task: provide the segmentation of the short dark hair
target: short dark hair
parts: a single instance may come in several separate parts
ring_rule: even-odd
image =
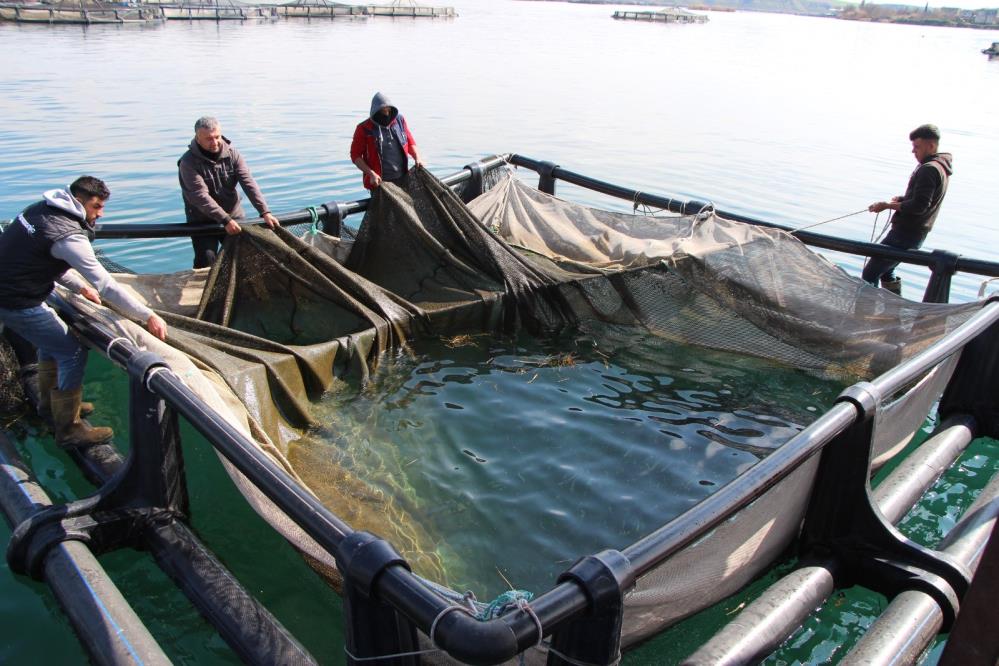
[[[73,196],[88,199],[92,197],[96,197],[102,200],[107,200],[110,196],[110,191],[106,184],[101,180],[95,177],[86,175],[78,178],[70,185],[70,191]]]
[[[912,131],[909,135],[910,142],[919,139],[931,140],[939,142],[941,137],[938,127],[932,124],[923,124]]]

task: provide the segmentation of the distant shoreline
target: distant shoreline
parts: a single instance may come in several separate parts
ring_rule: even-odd
[[[883,23],[932,27],[955,27],[988,30],[999,30],[999,23],[974,23],[974,16],[980,12],[994,13],[998,10],[990,8],[981,8],[972,10],[942,9],[927,10],[918,6],[884,8],[878,5],[855,5],[836,0],[753,0],[753,5],[736,7],[725,5],[723,0],[718,4],[704,4],[704,0],[693,4],[685,4],[679,0],[634,0],[625,3],[656,8],[682,5],[689,10],[727,12],[743,11],[799,15],[874,23]],[[573,4],[614,5],[622,4],[621,0],[521,0],[539,2],[561,2]]]

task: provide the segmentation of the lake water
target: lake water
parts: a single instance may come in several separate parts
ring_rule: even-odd
[[[706,25],[669,26],[610,20],[614,7],[497,0],[455,0],[460,17],[449,21],[380,20],[288,21],[235,24],[173,22],[153,27],[0,25],[0,218],[10,218],[45,191],[87,172],[106,179],[114,193],[104,222],[180,222],[183,217],[175,169],[198,116],[212,113],[248,159],[275,212],[363,196],[358,172],[348,161],[349,140],[376,89],[388,94],[406,115],[430,169],[444,175],[488,153],[517,152],[645,191],[713,201],[725,209],[799,227],[853,212],[903,191],[913,165],[907,132],[925,121],[940,125],[943,150],[954,153],[955,171],[944,208],[926,246],[991,260],[999,235],[992,209],[999,151],[999,63],[979,53],[999,32],[871,24],[767,14],[712,12]],[[247,510],[203,445],[187,432],[195,526],[247,584],[325,663],[342,662],[339,604],[291,550]],[[234,661],[233,657],[152,567],[129,552],[103,558],[121,586],[142,591],[134,601],[175,660],[182,662]],[[0,662],[79,662],[82,652],[44,587],[2,572]],[[54,498],[64,500],[87,493],[87,486],[48,438],[28,424],[16,432]],[[141,272],[174,270],[190,266],[190,245],[183,240],[101,242],[112,258]],[[120,375],[95,359],[88,374],[88,391],[108,404],[125,399]],[[865,213],[819,227],[819,231],[860,239],[870,239],[875,216]],[[560,184],[560,195],[623,211],[630,206]],[[926,269],[903,269],[907,296],[920,294]],[[980,279],[956,278],[954,301],[974,298]],[[628,658],[635,663],[663,663],[662,653],[645,651]],[[128,431],[124,413],[106,419],[123,435]],[[833,257],[854,274],[861,268],[855,260]]]

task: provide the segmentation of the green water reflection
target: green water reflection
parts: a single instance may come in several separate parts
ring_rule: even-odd
[[[354,525],[388,537],[421,574],[487,600],[512,587],[544,592],[577,556],[607,548],[624,548],[702,500],[786,441],[830,405],[842,386],[769,361],[671,344],[635,328],[592,327],[588,330],[545,340],[466,336],[418,343],[412,354],[385,360],[369,385],[332,394],[317,410],[324,427],[290,449],[293,466],[328,505]]]

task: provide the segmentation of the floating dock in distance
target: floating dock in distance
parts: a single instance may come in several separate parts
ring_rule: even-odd
[[[113,24],[158,22],[164,20],[162,9],[157,6],[127,7],[111,7],[95,2],[85,4],[81,2],[49,4],[30,2],[12,3],[0,3],[0,22],[60,24]]]
[[[295,1],[280,5],[276,7],[277,14],[284,18],[328,18],[362,16],[366,14],[365,7],[334,2],[329,2],[325,0],[295,0]]]
[[[394,0],[388,4],[368,5],[364,9],[368,16],[409,17],[414,18],[425,17],[429,18],[446,17],[457,17],[456,10],[452,7],[436,7],[418,4],[413,0]]]
[[[616,19],[671,23],[706,23],[708,19],[707,15],[698,14],[676,7],[667,7],[658,11],[631,11],[623,10],[615,11],[611,18]]]

